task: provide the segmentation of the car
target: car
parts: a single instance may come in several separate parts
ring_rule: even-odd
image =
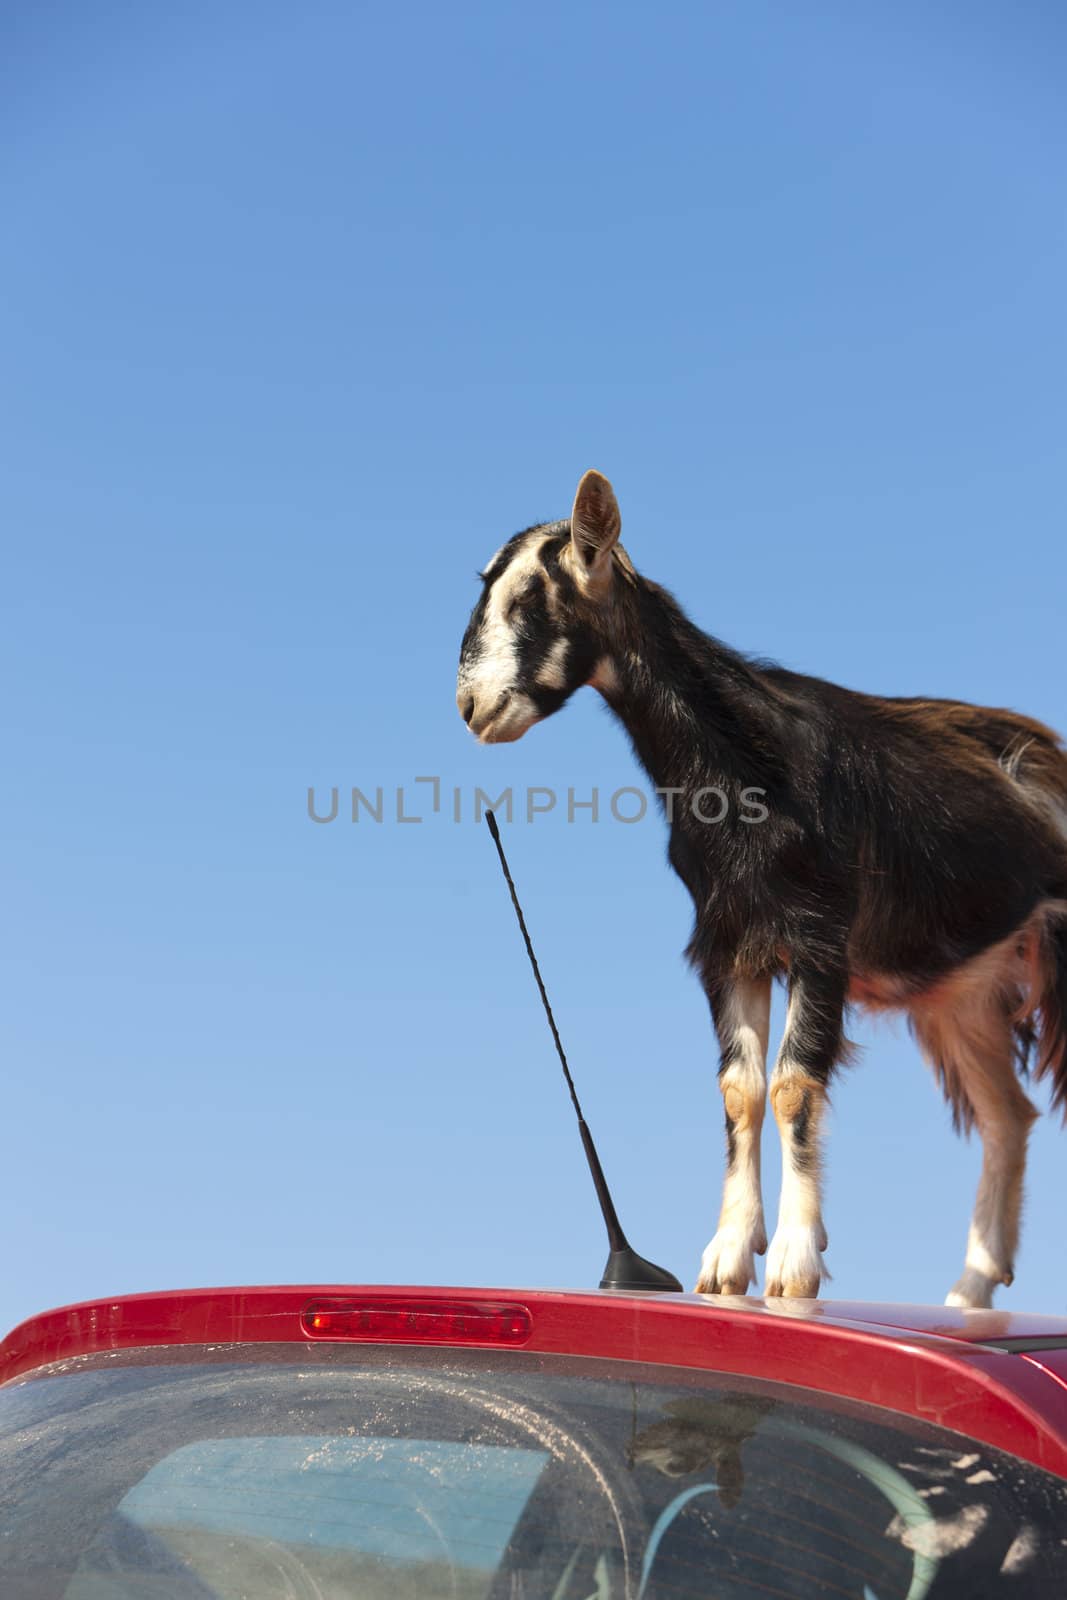
[[[774,1600],[966,1600],[1018,1595],[1040,1600],[1067,1595],[1067,1318],[851,1303],[706,1297],[686,1294],[370,1286],[205,1289],[114,1298],[50,1311],[19,1326],[0,1344],[0,1593],[4,1600]]]

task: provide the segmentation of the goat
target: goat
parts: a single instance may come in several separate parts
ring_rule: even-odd
[[[569,520],[537,525],[511,538],[490,560],[461,647],[456,703],[472,732],[485,744],[516,740],[586,684],[594,686],[623,725],[668,811],[670,862],[694,899],[695,925],[686,953],[701,979],[718,1037],[728,1159],[719,1225],[702,1258],[697,1292],[744,1295],[754,1280],[754,1256],[767,1250],[760,1180],[771,986],[778,977],[788,982],[788,1017],[769,1089],[783,1149],[781,1211],[766,1263],[766,1296],[813,1297],[825,1276],[819,1137],[832,1074],[850,1053],[843,1026],[848,1006],[902,1010],[950,1105],[957,1130],[979,1129],[983,1162],[962,1275],[946,1299],[951,1306],[990,1306],[996,1285],[1012,1283],[1029,1127],[1038,1113],[1018,1082],[1030,1062],[1050,1080],[1052,1104],[1067,1115],[1067,752],[1053,731],[1024,715],[947,700],[879,698],[745,657],[697,628],[664,589],[639,575],[619,542],[622,523],[613,488],[599,472],[582,477]],[[707,811],[711,792],[747,801]]]

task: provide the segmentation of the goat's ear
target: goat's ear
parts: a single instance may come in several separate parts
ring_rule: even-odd
[[[594,469],[586,472],[579,483],[571,516],[571,543],[576,557],[579,573],[594,584],[605,580],[610,570],[611,554],[620,537],[621,516],[613,489],[608,479]]]

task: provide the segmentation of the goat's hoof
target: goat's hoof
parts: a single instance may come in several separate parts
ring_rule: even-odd
[[[807,1277],[794,1277],[783,1281],[768,1279],[764,1291],[765,1298],[787,1298],[814,1299],[818,1297],[821,1278],[821,1273]]]
[[[966,1267],[960,1278],[947,1295],[945,1301],[946,1306],[968,1309],[989,1309],[992,1305],[994,1292],[998,1282],[1005,1281],[1003,1277],[994,1279],[974,1268]]]
[[[733,1228],[720,1228],[705,1250],[695,1292],[705,1294],[730,1295],[745,1295],[755,1278],[754,1254],[766,1249],[765,1235],[759,1234],[748,1236]]]
[[[748,1293],[749,1282],[742,1279],[735,1280],[706,1278],[702,1276],[698,1281],[695,1288],[695,1293],[706,1294],[713,1294],[723,1296],[744,1296]]]
[[[778,1230],[771,1244],[768,1258],[764,1295],[768,1298],[817,1298],[822,1280],[828,1276],[823,1262],[822,1250],[826,1237],[824,1228],[819,1224],[815,1226],[794,1226]]]

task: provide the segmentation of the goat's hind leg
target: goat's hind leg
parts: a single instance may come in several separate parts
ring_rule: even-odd
[[[754,1256],[767,1250],[760,1177],[760,1144],[766,1097],[766,1057],[768,1044],[771,980],[732,979],[707,986],[721,1052],[719,1083],[724,1102],[727,1148],[727,1166],[718,1229],[704,1252],[696,1292],[744,1295],[755,1278]]]
[[[946,1304],[961,1307],[990,1307],[996,1286],[1012,1282],[1019,1235],[1028,1135],[1037,1113],[1016,1077],[1010,997],[976,965],[975,975],[965,972],[939,1005],[913,1010],[912,1025],[925,1055],[939,1075],[957,1126],[968,1130],[976,1124],[984,1147],[982,1168],[970,1227],[963,1273],[946,1297]]]

